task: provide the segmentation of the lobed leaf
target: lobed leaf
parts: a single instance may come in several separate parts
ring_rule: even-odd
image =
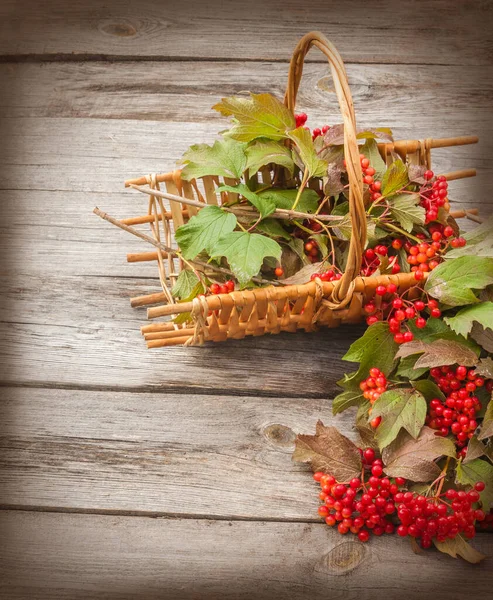
[[[350,440],[339,432],[335,427],[325,426],[322,422],[318,421],[315,435],[297,435],[295,442],[295,449],[292,457],[295,462],[309,462],[313,471],[321,471],[334,477],[339,481],[347,481],[360,475],[362,467],[361,457],[358,447]]]
[[[298,191],[297,189],[282,189],[270,188],[259,193],[258,195],[273,202],[277,208],[290,210],[296,198]],[[316,191],[308,188],[303,190],[297,208],[298,211],[308,213],[315,213],[318,207],[319,197]]]
[[[246,165],[246,169],[249,173],[249,177],[251,177],[264,166],[271,164],[276,164],[286,168],[291,175],[293,175],[294,169],[294,164],[290,149],[283,144],[275,141],[261,140],[257,140],[246,147],[245,153],[247,158]]]
[[[430,273],[425,284],[425,291],[445,304],[452,306],[457,306],[479,302],[472,290],[475,289],[479,290],[493,283],[493,259],[484,257],[462,256],[453,260],[442,263]]]
[[[370,161],[370,165],[374,168],[376,172],[373,179],[380,181],[385,173],[387,168],[385,161],[382,158],[378,149],[378,145],[374,139],[368,139],[362,147],[361,146],[360,152]]]
[[[320,158],[315,150],[311,133],[303,127],[298,127],[298,128],[288,132],[288,137],[295,143],[301,159],[305,168],[308,172],[310,178],[315,177],[323,177],[327,173],[328,162]]]
[[[350,390],[341,393],[334,398],[332,404],[332,411],[334,415],[338,414],[342,412],[348,408],[354,406],[359,406],[362,402],[366,402],[361,392],[357,390]]]
[[[186,180],[202,177],[208,175],[213,175],[227,177],[237,179],[241,178],[246,165],[245,145],[231,139],[218,140],[214,142],[213,146],[202,144],[192,145],[184,154],[181,161],[185,166],[182,170],[181,177]]]
[[[382,419],[380,424],[376,430],[376,438],[380,449],[383,449],[395,440],[401,429],[405,429],[413,438],[417,438],[425,421],[427,406],[426,402],[422,394],[412,388],[397,388],[399,389],[390,390],[381,394],[372,407],[371,416],[372,419],[380,416]]]
[[[472,306],[468,306],[462,309],[452,317],[445,317],[444,320],[450,327],[455,332],[466,337],[470,333],[475,322],[479,323],[483,328],[493,330],[493,302],[482,302]]]
[[[419,201],[419,194],[399,194],[388,201],[389,203],[391,215],[401,226],[406,232],[411,232],[415,224],[416,225],[424,225],[426,212],[424,208],[418,205]]]
[[[423,355],[415,362],[415,368],[430,368],[440,366],[455,364],[460,364],[466,366],[475,366],[478,362],[478,358],[474,351],[464,344],[454,341],[443,339],[438,339],[430,343],[426,343],[420,340],[416,340],[401,345],[396,355],[396,358],[406,357],[418,353]]]
[[[259,211],[261,220],[272,214],[276,210],[276,206],[274,202],[268,198],[264,198],[253,192],[243,183],[240,183],[235,186],[223,185],[217,188],[217,192],[225,191],[237,193],[245,198]]]
[[[231,232],[235,229],[237,222],[236,217],[232,214],[224,211],[217,206],[205,206],[185,224],[176,229],[175,238],[185,259],[194,259],[201,251],[206,250],[210,256],[213,245],[223,236]]]
[[[234,120],[233,126],[224,134],[228,137],[241,142],[249,142],[258,138],[267,138],[271,140],[281,140],[287,137],[286,132],[296,126],[294,117],[290,110],[280,101],[271,94],[255,94],[251,93],[249,97],[241,97],[235,96],[224,98],[212,108],[226,116],[232,116]]]
[[[175,297],[183,301],[189,301],[194,298],[199,294],[204,292],[203,286],[200,280],[192,270],[188,269],[183,269],[180,273],[175,284],[170,293]]]
[[[455,457],[456,453],[455,445],[450,439],[437,436],[435,431],[428,427],[423,427],[417,439],[413,439],[408,433],[401,432],[396,440],[383,451],[384,472],[391,477],[403,477],[415,482],[426,482],[434,480],[440,473],[440,469],[434,461],[442,456]]]
[[[275,241],[267,237],[261,235],[238,231],[229,233],[217,240],[211,249],[210,253],[211,257],[225,257],[229,263],[230,267],[240,284],[246,284],[251,278],[259,273],[263,261],[265,257],[272,257],[280,260],[282,250],[279,244]]]
[[[478,435],[478,439],[481,440],[491,437],[493,437],[493,397],[489,402],[486,408],[482,423],[480,432]]]

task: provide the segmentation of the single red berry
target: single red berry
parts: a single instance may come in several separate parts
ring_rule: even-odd
[[[433,171],[430,170],[426,170],[423,176],[424,176],[425,179],[429,181],[430,180],[434,177],[434,175]]]
[[[367,542],[369,539],[369,532],[366,530],[362,530],[358,532],[358,539],[362,542]]]
[[[313,479],[318,482],[320,482],[321,479],[324,475],[324,473],[320,471],[318,471],[313,474]]]
[[[386,286],[382,285],[380,285],[376,287],[375,293],[380,296],[384,296],[387,292],[387,290]]]
[[[415,324],[417,328],[421,329],[425,327],[427,323],[425,319],[421,317],[420,317],[416,319]]]
[[[387,293],[392,294],[396,293],[397,289],[397,286],[393,283],[389,283],[386,288]]]
[[[229,280],[225,282],[228,289],[228,291],[234,291],[235,287],[235,284],[233,280]]]
[[[277,267],[274,272],[277,277],[282,277],[282,276],[284,273],[284,271],[282,267]]]
[[[210,290],[212,294],[219,294],[220,292],[220,285],[216,283],[212,283],[210,287]]]
[[[474,485],[474,489],[479,492],[482,492],[485,488],[485,484],[483,481],[479,481]]]

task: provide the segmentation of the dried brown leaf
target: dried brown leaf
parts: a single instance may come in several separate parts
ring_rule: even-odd
[[[423,427],[418,438],[415,440],[405,432],[401,432],[396,440],[388,447],[384,449],[382,458],[385,465],[384,469],[387,475],[394,477],[403,477],[412,481],[419,482],[431,481],[439,475],[440,470],[434,461],[441,456],[455,456],[455,448],[453,442],[447,438],[437,437],[435,431],[427,427]]]
[[[332,426],[325,426],[322,422],[318,421],[315,435],[297,435],[295,442],[295,450],[293,454],[293,460],[297,462],[310,463],[313,471],[320,471],[332,475],[339,481],[347,481],[361,474],[362,465],[360,452],[356,445]]]
[[[415,368],[429,368],[457,363],[466,366],[473,366],[478,363],[478,359],[475,353],[469,348],[461,343],[450,340],[438,339],[430,344],[417,340],[401,345],[396,355],[396,358],[401,358],[420,353],[422,356],[415,362]]]
[[[299,270],[291,276],[282,280],[284,284],[296,285],[305,283],[309,281],[311,276],[312,275],[319,272],[322,262],[314,263],[306,265]]]
[[[487,557],[478,551],[467,542],[464,539],[460,534],[451,540],[450,538],[443,542],[439,542],[433,537],[433,542],[435,546],[440,552],[448,554],[454,558],[462,557],[465,560],[470,563],[476,564],[487,558]]]
[[[475,341],[487,351],[489,352],[493,352],[493,330],[484,328],[478,323],[474,323],[471,330],[470,337]]]

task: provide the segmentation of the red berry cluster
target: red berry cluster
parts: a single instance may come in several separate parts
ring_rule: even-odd
[[[452,488],[448,489],[445,494],[432,497],[428,497],[410,492],[399,492],[394,497],[397,507],[397,516],[401,524],[397,528],[397,534],[403,537],[409,536],[419,539],[422,547],[427,548],[431,546],[433,537],[439,542],[444,542],[447,538],[452,539],[461,534],[470,539],[475,536],[475,521],[481,521],[485,519],[485,513],[479,509],[474,509],[472,505],[479,501],[479,491],[483,490],[486,485],[482,482],[478,482],[474,488],[468,492],[456,490]],[[440,500],[444,496],[446,500]]]
[[[437,398],[431,400],[426,422],[430,428],[438,430],[440,436],[447,436],[450,432],[456,437],[456,445],[460,448],[464,448],[477,427],[476,415],[482,408],[481,402],[474,394],[477,388],[486,385],[491,389],[493,381],[485,382],[485,379],[477,375],[474,369],[470,369],[461,365],[455,368],[447,366],[432,368],[430,373],[440,389],[447,397],[444,401]]]
[[[375,367],[372,367],[369,372],[369,377],[360,383],[360,388],[363,392],[363,396],[373,405],[383,392],[384,393],[387,389],[388,383],[384,373]],[[378,427],[381,421],[381,417],[376,417],[370,421],[370,425],[374,428]]]
[[[305,126],[308,117],[306,113],[300,113],[295,115],[296,128]],[[330,125],[325,125],[321,128],[314,128],[312,132],[312,138],[313,140],[320,136],[325,134],[330,129]],[[309,130],[308,126],[305,128]]]
[[[342,273],[336,272],[335,267],[319,273],[315,273],[310,276],[310,281],[318,278],[322,281],[336,281],[342,279]]]
[[[444,207],[448,205],[448,201],[447,197],[448,193],[448,184],[446,179],[443,175],[436,177],[432,184],[431,181],[434,177],[433,171],[427,170],[424,174],[424,178],[427,183],[420,191],[421,201],[420,199],[420,204],[426,211],[425,222],[428,223],[434,221],[438,218],[438,212],[440,207]]]
[[[388,247],[382,244],[380,244],[372,248],[366,249],[363,255],[363,261],[361,271],[361,276],[370,276],[379,268],[382,262],[382,258],[388,256]],[[397,256],[390,257],[389,264],[391,268],[391,274],[398,274],[401,270],[400,266],[397,260]]]
[[[337,482],[335,478],[321,472],[316,472],[313,477],[321,486],[320,498],[324,503],[318,508],[318,514],[325,519],[326,524],[332,527],[336,525],[339,533],[344,534],[350,532],[357,535],[361,542],[367,542],[371,533],[378,536],[387,533],[394,533],[394,526],[389,517],[395,512],[395,497],[399,492],[399,486],[405,485],[405,480],[401,478],[396,478],[394,483],[388,478],[383,476],[382,460],[375,458],[374,449],[368,448],[361,452],[364,466],[361,478],[355,478],[345,483]],[[369,478],[365,481],[365,471],[369,474]]]
[[[234,291],[235,287],[235,284],[233,280],[227,280],[224,284],[214,283],[211,284],[209,289],[210,293],[214,295],[221,294],[225,294]]]
[[[412,301],[398,295],[396,285],[392,283],[389,284],[376,286],[375,297],[367,302],[363,307],[364,311],[369,315],[366,320],[369,326],[381,320],[385,317],[388,321],[390,330],[394,335],[394,341],[399,344],[410,342],[415,338],[413,334],[407,327],[407,321],[414,321],[415,326],[420,329],[424,328],[427,322],[426,318],[422,316],[422,312],[427,308],[431,318],[439,318],[441,313],[436,300],[429,298],[426,302],[420,299]]]

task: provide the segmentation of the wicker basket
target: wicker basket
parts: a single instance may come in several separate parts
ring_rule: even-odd
[[[344,65],[335,47],[320,33],[312,32],[302,38],[295,49],[290,65],[285,104],[293,113],[306,53],[314,45],[328,58],[344,123],[344,146],[349,182],[349,201],[352,232],[346,269],[340,281],[326,282],[316,279],[302,285],[271,285],[267,287],[196,298],[190,302],[176,303],[170,292],[182,266],[172,252],[173,230],[184,223],[206,204],[220,204],[233,199],[230,192],[216,193],[216,188],[223,184],[234,185],[238,181],[210,176],[189,182],[181,179],[180,171],[128,180],[126,184],[149,194],[148,214],[120,221],[109,218],[114,223],[137,234],[134,225],[149,223],[151,231],[151,237],[139,232],[138,236],[155,245],[157,251],[127,255],[128,262],[157,261],[163,292],[131,299],[133,307],[154,305],[147,310],[149,319],[187,314],[182,324],[165,320],[141,327],[149,348],[186,344],[194,345],[209,341],[221,341],[231,338],[238,339],[250,335],[276,334],[282,331],[294,332],[298,330],[313,331],[322,326],[335,327],[342,323],[356,323],[362,319],[364,302],[375,296],[375,287],[394,282],[401,293],[416,285],[414,273],[359,277],[366,240],[366,215],[354,109]],[[408,140],[378,145],[382,158],[387,162],[397,155],[409,164],[431,165],[431,148],[451,146],[478,142],[475,136],[437,140]],[[474,169],[447,174],[447,180],[475,175]],[[263,183],[271,183],[272,170],[264,168],[257,174]],[[160,183],[165,183],[166,193],[160,190]],[[376,303],[382,299],[376,295]]]

